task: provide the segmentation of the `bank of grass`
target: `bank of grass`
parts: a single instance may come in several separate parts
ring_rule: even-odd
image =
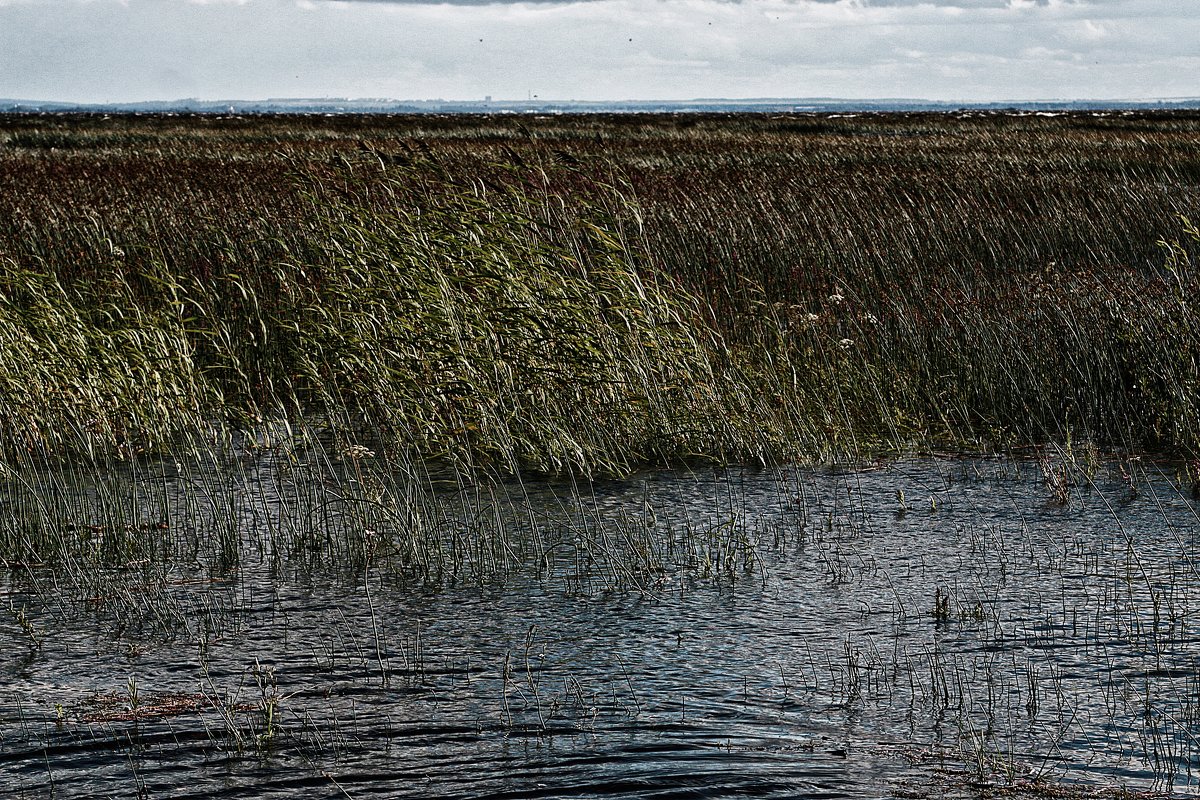
[[[449,463],[467,470],[609,473],[690,461],[818,460],[916,448],[995,448],[1048,440],[1087,439],[1113,448],[1163,450],[1194,457],[1198,439],[1195,229],[1177,218],[1194,190],[1196,119],[1167,116],[1128,121],[914,118],[820,119],[571,120],[530,127],[507,120],[122,120],[9,118],[0,199],[8,213],[0,241],[0,443],[8,460],[30,453],[95,457],[157,448],[217,425],[248,427],[268,417],[328,426],[336,439]],[[1029,177],[1016,167],[1053,170]]]

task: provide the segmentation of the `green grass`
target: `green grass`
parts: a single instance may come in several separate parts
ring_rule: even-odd
[[[1196,230],[1178,218],[1193,211],[1200,166],[1194,115],[1041,117],[902,115],[841,119],[824,117],[338,118],[5,117],[0,124],[0,447],[8,461],[34,454],[91,458],[153,450],[228,423],[239,429],[269,418],[328,425],[339,439],[478,471],[620,473],[645,465],[715,461],[819,460],[917,448],[997,448],[1049,440],[1089,440],[1111,448],[1197,454]]]

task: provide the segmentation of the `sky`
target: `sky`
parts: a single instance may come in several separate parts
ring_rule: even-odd
[[[286,97],[444,99],[643,100],[775,97],[912,98],[969,102],[1052,99],[1149,99],[1200,95],[1200,3],[1195,0],[576,0],[418,2],[402,0],[0,0],[0,98],[76,102],[121,102],[191,98],[256,100]]]

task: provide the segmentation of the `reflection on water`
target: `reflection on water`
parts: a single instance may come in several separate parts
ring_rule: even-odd
[[[1150,462],[1107,463],[1071,472],[1010,460],[909,460],[862,470],[722,470],[656,473],[604,484],[543,484],[407,493],[347,461],[337,482],[264,458],[214,480],[175,462],[93,486],[63,482],[56,492],[93,498],[56,505],[106,517],[55,523],[71,543],[3,572],[6,613],[0,616],[0,782],[12,796],[351,797],[790,797],[969,796],[992,786],[1030,787],[1035,782],[1194,794],[1200,789],[1200,567],[1196,503]],[[1,500],[9,542],[46,533],[21,521],[30,512],[28,479]]]

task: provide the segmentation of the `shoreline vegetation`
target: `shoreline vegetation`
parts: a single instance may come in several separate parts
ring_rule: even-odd
[[[384,450],[470,472],[620,474],[640,467],[715,462],[821,461],[936,448],[983,451],[1047,442],[1088,442],[1108,450],[1161,452],[1193,461],[1200,450],[1200,342],[1197,205],[1200,176],[1200,114],[1126,114],[590,117],[227,117],[15,115],[0,116],[0,458],[7,462],[128,456],[262,423],[312,424],[330,434],[341,452]]]

